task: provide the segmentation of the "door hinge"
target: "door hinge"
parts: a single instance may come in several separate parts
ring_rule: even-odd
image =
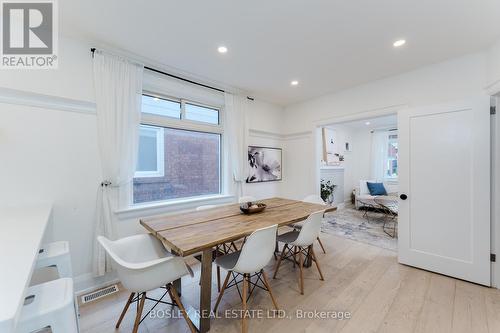
[[[490,106],[490,115],[496,115],[496,106]]]
[[[490,256],[490,261],[492,262],[496,262],[496,254],[491,253]]]

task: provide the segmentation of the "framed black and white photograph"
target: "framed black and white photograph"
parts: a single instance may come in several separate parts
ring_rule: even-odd
[[[278,181],[282,180],[282,149],[280,148],[261,147],[255,146],[248,146],[248,152],[249,174],[246,180],[247,183],[253,183],[274,181]]]

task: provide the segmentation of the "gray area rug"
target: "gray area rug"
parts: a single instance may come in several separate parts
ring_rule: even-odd
[[[322,232],[344,237],[349,239],[365,243],[393,251],[397,251],[397,236],[392,238],[384,232],[382,228],[384,223],[384,215],[380,213],[368,211],[368,219],[363,216],[364,210],[357,210],[353,207],[349,207],[341,208],[334,212],[326,214],[323,223]],[[389,222],[388,227],[393,227],[393,222]]]

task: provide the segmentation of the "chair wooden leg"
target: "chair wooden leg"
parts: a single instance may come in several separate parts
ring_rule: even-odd
[[[320,239],[318,235],[317,240],[324,254],[326,254],[326,252],[321,240]]]
[[[146,297],[146,293],[145,292],[141,294],[140,294],[139,298],[140,296],[139,304],[138,304],[136,316],[133,329],[133,333],[137,333],[141,318],[142,312],[143,310]]]
[[[314,251],[313,246],[310,247],[310,253],[311,251],[312,258],[316,265],[318,271],[320,275],[320,278],[323,282],[324,280],[324,278],[318,261]]]
[[[303,296],[304,292],[304,288],[303,273],[303,260],[301,250],[300,252],[300,248],[298,253],[299,259],[299,282],[300,292]]]
[[[129,307],[136,293],[132,292],[129,297],[121,314],[117,323],[116,324],[115,328],[117,328],[118,329]]]
[[[247,333],[248,331],[248,324],[246,319],[247,305],[247,291],[248,285],[247,276],[245,273],[243,277],[242,296],[242,333]]]
[[[273,275],[273,279],[275,279],[279,268],[282,260],[283,260],[284,256],[285,256],[285,252],[288,247],[288,246],[286,243],[283,248],[282,252],[276,264],[275,271]]]
[[[221,289],[218,296],[217,300],[214,307],[214,313],[216,313],[221,300],[225,290],[229,281],[230,275],[232,273],[228,272],[227,273],[227,274]]]
[[[275,298],[272,292],[272,290],[270,284],[268,280],[267,275],[264,270],[261,270],[261,271],[265,285],[269,293],[272,300],[274,306],[276,310],[279,310],[279,307]]]
[[[273,253],[275,261],[276,260],[278,259],[276,253],[279,252],[279,243],[276,239],[275,246],[275,251]],[[278,235],[278,231],[277,230],[276,235]]]
[[[217,266],[217,289],[220,294],[221,288],[221,283],[220,272],[220,268],[221,267]]]
[[[197,331],[194,325],[190,319],[179,297],[175,288],[169,285],[168,290],[169,294],[171,298],[172,299],[173,299],[178,306],[180,310],[182,315],[187,323],[189,328],[190,328],[191,333],[196,333]]]
[[[297,250],[297,246],[294,246],[293,251],[293,268],[295,268],[297,262],[296,258]]]

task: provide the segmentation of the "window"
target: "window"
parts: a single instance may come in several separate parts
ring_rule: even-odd
[[[145,113],[175,118],[180,120],[181,116],[181,105],[180,101],[174,101],[152,95],[143,94],[142,99],[142,112]]]
[[[218,110],[206,107],[196,105],[188,103],[185,104],[186,119],[191,120],[203,122],[211,124],[219,124],[219,114]]]
[[[205,106],[195,103],[146,94],[142,97],[142,121],[140,132],[138,159],[133,185],[133,203],[136,204],[173,199],[220,194],[222,178],[221,173],[221,153],[223,129],[219,122],[220,110],[214,107]]]
[[[143,125],[140,127],[139,138],[139,146],[138,159],[135,177],[164,177],[164,132],[163,128]]]
[[[385,178],[390,179],[396,180],[398,177],[398,134],[388,134],[388,141],[387,154],[385,166],[386,167],[385,174]]]

